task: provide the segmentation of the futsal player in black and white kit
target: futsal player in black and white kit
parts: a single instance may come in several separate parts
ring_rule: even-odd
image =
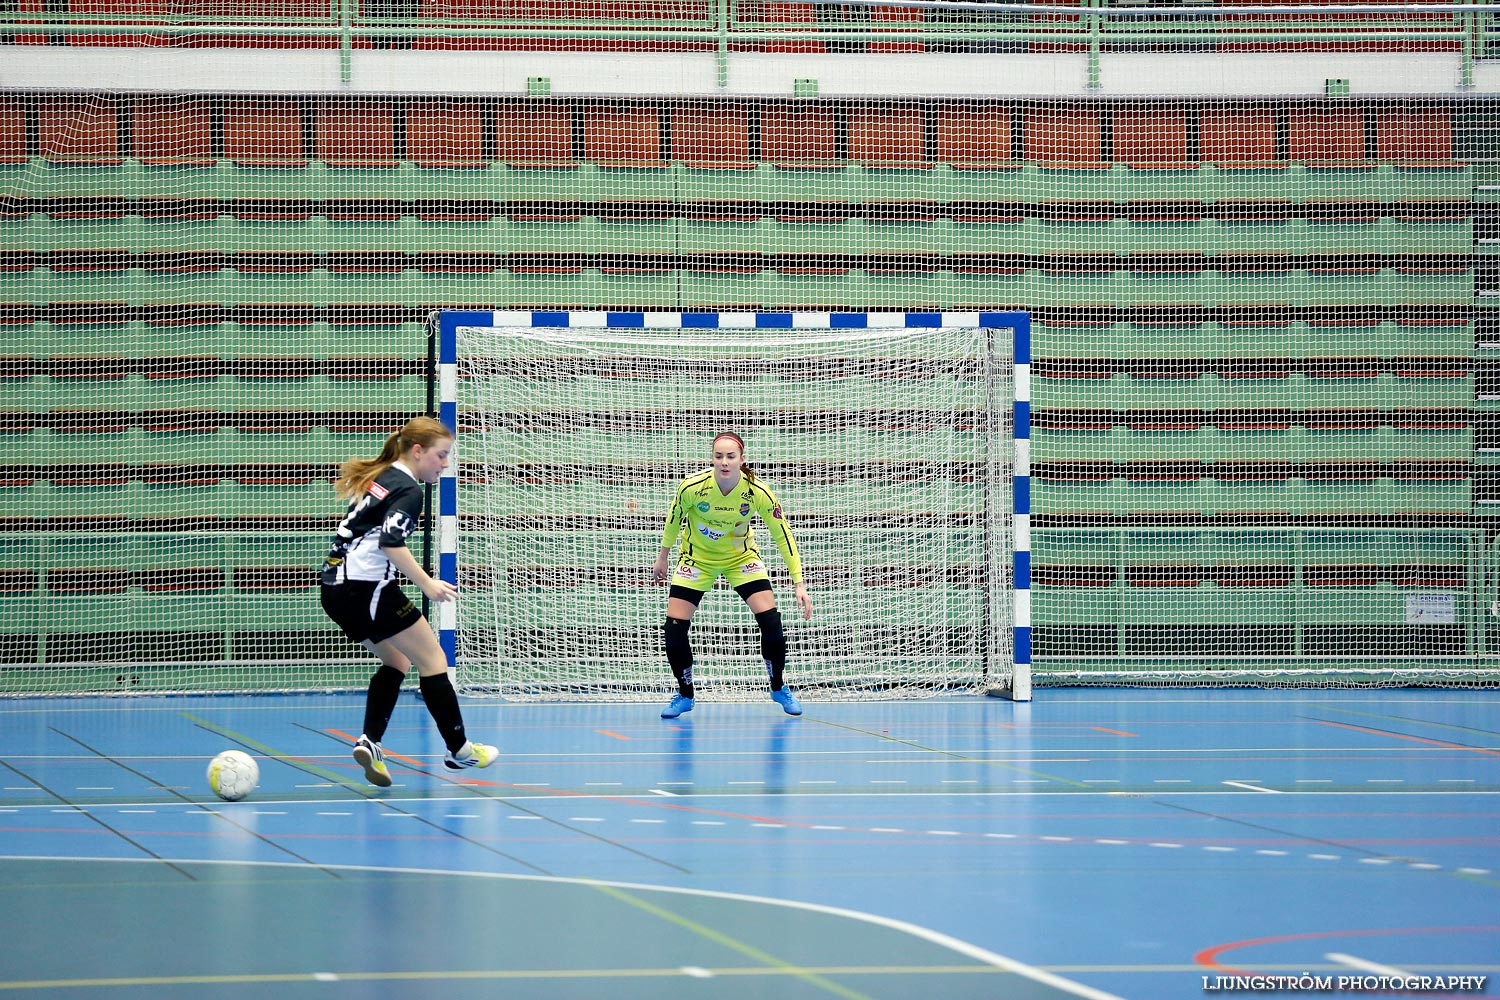
[[[381,744],[407,672],[416,664],[422,697],[448,748],[442,764],[450,770],[490,766],[498,757],[498,748],[468,740],[458,700],[449,678],[445,655],[425,617],[403,593],[396,580],[398,570],[431,600],[445,602],[455,598],[456,588],[427,574],[407,547],[407,539],[419,528],[424,502],[423,484],[436,483],[448,463],[454,436],[441,421],[419,416],[388,437],[378,458],[349,460],[342,465],[334,488],[350,503],[322,569],[321,599],[324,610],[352,641],[362,644],[382,661],[368,688],[363,731],[352,751],[370,783],[384,788],[393,784]]]

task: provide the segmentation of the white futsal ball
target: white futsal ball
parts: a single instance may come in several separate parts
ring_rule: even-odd
[[[222,800],[233,801],[243,799],[257,787],[259,776],[258,765],[252,757],[240,750],[227,750],[214,757],[208,766],[207,775],[209,786]]]

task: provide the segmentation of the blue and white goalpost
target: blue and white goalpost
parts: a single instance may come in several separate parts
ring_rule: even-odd
[[[458,601],[435,606],[440,641],[464,691],[526,698],[657,698],[671,686],[658,635],[666,594],[647,580],[672,492],[679,479],[705,464],[711,434],[732,429],[747,438],[747,458],[787,505],[816,609],[811,623],[790,612],[784,570],[764,532],[757,539],[779,589],[793,651],[787,681],[813,698],[877,697],[937,690],[981,690],[1030,701],[1030,316],[1022,312],[918,313],[448,312],[436,314],[438,417],[457,432],[456,460],[439,483],[439,577],[460,587]],[[717,594],[706,599],[694,623],[697,681],[706,699],[763,696],[764,674],[739,600]]]

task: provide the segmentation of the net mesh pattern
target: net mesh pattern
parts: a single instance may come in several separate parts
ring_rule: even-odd
[[[776,588],[792,652],[787,678],[799,689],[834,698],[985,689],[1010,675],[1010,365],[986,328],[905,331],[679,330],[649,332],[460,328],[459,335],[458,678],[463,690],[517,697],[657,698],[673,686],[661,651],[666,592],[649,571],[679,482],[708,468],[713,435],[730,429],[744,437],[757,480],[773,490],[795,539],[817,609],[811,622],[800,617],[769,526],[755,518],[746,482],[733,491]],[[754,619],[722,579],[692,620],[695,686],[709,699],[764,698],[767,680]],[[706,510],[715,499],[707,483],[684,499]]]

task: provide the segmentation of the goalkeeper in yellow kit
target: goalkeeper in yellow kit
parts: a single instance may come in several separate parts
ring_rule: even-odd
[[[736,433],[719,434],[712,444],[712,467],[686,477],[677,488],[665,525],[660,552],[652,569],[657,581],[667,581],[670,551],[681,536],[680,558],[672,575],[665,625],[665,651],[679,690],[660,716],[673,719],[694,708],[691,644],[687,634],[698,605],[720,575],[725,576],[755,616],[761,635],[761,651],[770,680],[771,696],[789,716],[802,714],[801,704],[784,681],[787,645],[768,572],[755,543],[751,520],[757,515],[771,532],[796,588],[796,599],[806,619],[811,619],[812,605],[803,582],[800,555],[778,500],[744,461],[745,444]]]

